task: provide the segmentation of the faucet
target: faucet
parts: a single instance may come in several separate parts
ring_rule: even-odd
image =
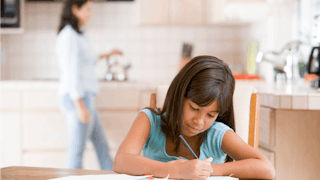
[[[278,72],[279,73],[285,73],[286,79],[288,84],[292,84],[293,79],[294,67],[294,62],[293,58],[297,51],[298,51],[299,47],[302,43],[301,41],[292,41],[288,43],[281,49],[281,51],[280,52],[276,52],[272,51],[265,52],[259,51],[257,54],[256,58],[256,62],[259,63],[262,61],[268,62],[272,63],[274,67]]]

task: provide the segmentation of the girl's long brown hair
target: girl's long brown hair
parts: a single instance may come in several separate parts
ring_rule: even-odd
[[[217,122],[221,122],[227,125],[235,131],[233,104],[233,95],[235,87],[235,80],[229,67],[221,60],[212,56],[199,56],[194,58],[184,66],[174,79],[171,84],[167,92],[163,107],[156,110],[149,108],[155,114],[160,115],[163,122],[164,122],[161,128],[168,138],[169,136],[175,145],[175,151],[177,152],[180,144],[180,140],[179,136],[182,132],[183,108],[183,103],[186,97],[188,98],[193,102],[202,107],[210,104],[216,100],[219,102],[219,114],[216,120]],[[201,143],[204,141],[207,135],[207,131],[202,133]],[[231,157],[227,156],[226,160],[227,162],[232,161]]]

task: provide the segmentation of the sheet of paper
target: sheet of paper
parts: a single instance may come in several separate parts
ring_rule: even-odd
[[[146,178],[146,176],[133,176],[122,174],[109,174],[107,175],[91,175],[75,176],[71,176],[59,178],[49,179],[52,180],[138,180],[144,178]],[[167,180],[169,176],[169,175],[165,178],[154,178],[154,180]]]
[[[133,176],[122,174],[109,174],[107,175],[91,175],[75,176],[71,176],[59,178],[51,179],[49,180],[137,180],[142,179],[147,177],[145,176]],[[212,177],[208,177],[207,180],[238,180],[240,179],[226,176],[210,176]],[[154,180],[168,180],[169,176],[169,175],[165,178],[154,178]]]
[[[240,180],[237,178],[235,178],[227,176],[212,176],[206,179],[209,180]]]

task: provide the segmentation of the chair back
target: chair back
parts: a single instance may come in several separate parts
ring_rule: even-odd
[[[259,95],[254,87],[250,86],[246,86],[236,85],[233,100],[234,113],[235,123],[236,134],[238,134],[243,140],[254,148],[258,148],[259,118],[260,106],[260,102]],[[157,87],[156,93],[151,94],[150,103],[151,108],[156,108],[162,107],[166,96],[167,91],[169,87],[168,85],[162,85]]]

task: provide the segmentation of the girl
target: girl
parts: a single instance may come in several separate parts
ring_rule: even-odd
[[[119,173],[123,173],[136,175],[147,174],[151,174],[157,177],[165,177],[170,173],[170,178],[179,179],[205,179],[209,176],[228,176],[232,174],[234,177],[241,178],[273,179],[275,175],[275,171],[273,165],[257,150],[245,143],[235,132],[233,105],[233,95],[235,87],[235,81],[229,68],[223,61],[211,56],[199,56],[194,58],[183,67],[171,84],[168,90],[162,110],[155,110],[148,108],[140,111],[129,132],[119,149],[115,158],[113,170]],[[197,160],[178,137],[181,134],[199,158]],[[143,149],[143,156],[139,155]]]
[[[60,83],[59,90],[60,108],[67,119],[68,131],[68,147],[66,165],[67,168],[81,169],[83,153],[85,148],[87,137],[89,137],[93,143],[100,162],[101,169],[106,170],[112,170],[113,161],[109,154],[109,147],[104,134],[103,128],[94,105],[94,96],[98,93],[97,80],[94,70],[95,63],[97,59],[92,50],[86,37],[81,30],[83,26],[87,23],[91,16],[92,2],[89,0],[66,0],[63,11],[59,28],[56,50],[58,60],[61,74],[59,79]],[[107,57],[122,53],[116,50],[108,54],[101,55],[100,58]]]

